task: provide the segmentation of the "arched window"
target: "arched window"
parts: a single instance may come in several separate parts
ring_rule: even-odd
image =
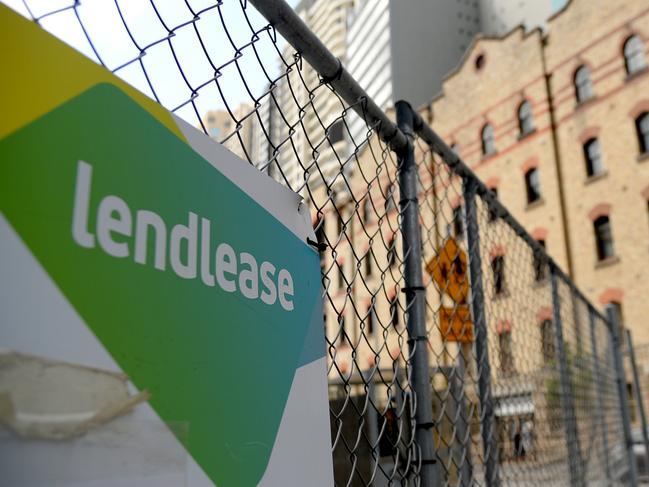
[[[644,112],[635,121],[638,139],[640,152],[645,153],[649,152],[649,113]]]
[[[583,148],[586,165],[586,172],[589,177],[602,173],[604,169],[602,159],[599,141],[595,138],[591,138],[584,144]]]
[[[525,181],[527,200],[527,204],[533,203],[541,199],[541,193],[539,173],[537,168],[533,168],[528,170],[525,174]]]
[[[483,128],[481,133],[482,141],[482,152],[484,156],[489,155],[495,152],[494,133],[493,128],[490,124],[486,124]]]
[[[604,260],[613,256],[614,255],[613,238],[609,217],[604,215],[597,218],[594,222],[594,231],[598,260]]]
[[[646,67],[646,61],[644,53],[644,46],[642,41],[636,34],[626,40],[623,48],[623,52],[625,60],[626,74],[631,75],[640,71]]]
[[[518,115],[520,135],[523,136],[530,133],[534,130],[533,121],[532,106],[526,99],[520,106],[518,110]]]
[[[579,103],[583,102],[589,99],[593,96],[593,89],[591,77],[589,68],[585,65],[581,65],[576,71],[574,80],[576,97]]]

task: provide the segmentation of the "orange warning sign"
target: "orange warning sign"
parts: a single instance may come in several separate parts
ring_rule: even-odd
[[[440,329],[443,341],[451,342],[472,343],[474,339],[474,329],[470,314],[468,307],[466,305],[453,308],[442,307],[439,312],[440,322]]]
[[[442,292],[448,294],[454,302],[461,304],[466,302],[469,290],[469,284],[467,272],[468,259],[464,250],[459,247],[454,238],[448,238],[436,256],[429,261],[426,266],[426,270],[433,278]]]

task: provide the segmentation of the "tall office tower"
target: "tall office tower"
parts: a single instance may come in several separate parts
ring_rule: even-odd
[[[546,0],[410,0],[404,3],[393,0],[359,0],[350,14],[348,36],[348,70],[380,107],[389,108],[399,99],[407,99],[415,108],[426,102],[441,89],[442,81],[447,74],[456,68],[475,36],[479,34],[489,37],[500,37],[521,24],[528,30],[543,26],[552,13],[552,0]],[[358,137],[365,129],[365,125],[359,118],[352,123],[352,138]]]
[[[256,123],[253,146],[253,160],[261,165],[272,159],[267,171],[272,176],[300,193],[305,187],[305,171],[315,158],[326,180],[339,170],[336,154],[345,154],[345,141],[342,120],[337,119],[340,115],[342,106],[336,95],[325,86],[321,86],[314,92],[308,92],[320,84],[317,73],[304,61],[300,69],[294,68],[272,86],[272,96],[268,95],[261,100],[260,115],[263,128]],[[344,61],[346,57],[348,13],[356,0],[302,0],[295,8],[296,12],[333,54]],[[282,51],[282,58],[289,64],[294,60],[295,50],[288,44]],[[308,182],[312,187],[320,185],[324,180],[320,177],[311,177]],[[327,141],[314,149],[311,144],[320,144],[325,139],[325,131],[328,135]],[[280,73],[284,72],[286,68],[280,59]],[[267,135],[271,138],[272,144],[265,139]],[[289,132],[293,133],[289,141]]]
[[[406,99],[416,108],[426,102],[441,89],[443,78],[457,66],[476,35],[501,36],[522,23],[527,30],[543,25],[552,12],[552,0],[416,0],[401,2],[394,0],[302,0],[295,9],[298,14],[333,54],[342,60],[346,68],[378,105],[385,109],[392,107],[395,100]],[[347,134],[340,116],[341,106],[334,93],[320,87],[314,96],[305,88],[318,86],[318,74],[304,62],[300,73],[294,70],[274,85],[273,92],[276,103],[267,95],[262,102],[263,115],[269,117],[262,122],[272,128],[273,145],[279,146],[269,171],[275,178],[288,184],[292,189],[300,191],[305,184],[304,169],[296,159],[307,165],[316,157],[326,179],[343,165],[344,172],[353,170],[353,163],[344,160],[345,155],[354,151],[354,145],[363,142],[367,126],[355,113],[346,117],[351,136]],[[299,116],[311,141],[322,141],[326,129],[329,140],[314,151],[301,128]],[[295,52],[289,44],[283,51],[284,60],[291,61]],[[281,143],[288,138],[289,126],[294,126],[293,147]],[[256,153],[255,160],[266,162],[270,159],[268,150]],[[311,185],[322,184],[322,177],[308,179]],[[270,147],[266,141],[256,141],[257,146]],[[258,129],[255,138],[265,137]],[[306,109],[301,115],[298,105]],[[340,162],[335,155],[343,156]]]

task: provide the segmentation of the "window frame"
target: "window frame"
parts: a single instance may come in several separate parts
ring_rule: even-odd
[[[625,40],[622,51],[625,65],[625,69],[627,76],[632,76],[637,73],[641,72],[647,68],[647,62],[644,50],[644,44],[641,38],[637,34],[633,34]]]
[[[496,152],[494,131],[493,127],[490,123],[486,123],[482,128],[481,133],[481,139],[482,155],[485,157],[492,155]]]
[[[541,353],[544,364],[550,363],[556,359],[556,351],[554,325],[552,319],[546,318],[539,323],[539,328],[541,336]]]
[[[524,176],[525,182],[526,195],[527,205],[532,204],[537,202],[541,200],[542,196],[540,179],[540,175],[538,167],[532,167],[526,171]]]
[[[505,268],[505,264],[504,255],[500,254],[492,257],[490,264],[492,272],[493,288],[494,296],[500,296],[504,295],[506,291]]]
[[[537,283],[543,282],[547,279],[548,275],[547,270],[547,262],[535,252],[533,252],[533,259],[534,281]],[[546,247],[545,239],[537,239],[536,241],[544,250]]]
[[[388,243],[387,259],[387,263],[389,268],[393,268],[396,264],[397,260],[396,238],[393,236]]]
[[[494,210],[490,205],[488,208],[488,223],[490,223],[494,222],[498,219],[498,215],[496,210]],[[495,186],[488,189],[494,194],[494,195],[497,200],[498,198],[498,188]]]
[[[640,154],[649,154],[649,112],[642,112],[635,120],[636,132]]]
[[[341,119],[337,119],[330,124],[327,129],[327,138],[329,142],[332,146],[337,143],[342,141],[345,139],[344,128],[344,121]]]
[[[499,360],[500,372],[504,375],[514,375],[516,371],[514,360],[512,330],[503,330],[499,332],[498,337]]]
[[[592,137],[583,144],[583,151],[586,168],[586,176],[589,178],[605,173],[601,148],[601,145],[597,137]],[[593,148],[596,148],[596,154],[593,154]]]
[[[602,215],[593,220],[593,228],[594,232],[597,256],[597,260],[600,262],[615,257],[615,252],[614,241],[610,217],[607,215]]]
[[[526,99],[519,105],[518,112],[519,137],[523,137],[535,131],[533,116],[533,111],[531,103]],[[523,113],[524,109],[526,113]]]
[[[396,293],[389,301],[389,305],[390,321],[391,325],[396,329],[400,324],[399,313],[399,305],[398,296]]]
[[[575,70],[574,80],[575,96],[578,103],[583,103],[594,97],[594,91],[590,69],[587,65],[583,64]]]
[[[459,239],[463,239],[465,235],[464,213],[462,204],[459,204],[453,208],[452,226],[454,238]]]
[[[376,319],[377,319],[376,315],[375,304],[373,299],[368,306],[367,311],[367,325],[366,330],[369,335],[373,335],[376,330]]]

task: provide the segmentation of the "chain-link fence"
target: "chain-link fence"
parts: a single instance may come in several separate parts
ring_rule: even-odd
[[[282,0],[141,2],[28,0],[9,5],[65,40],[287,187],[302,195],[311,212],[321,262],[328,371],[332,449],[335,485],[613,485],[635,482],[624,372],[615,320],[600,314],[494,196],[405,102],[388,113],[377,106],[345,70],[334,47],[331,52]],[[319,2],[323,18],[336,22],[337,3]]]

